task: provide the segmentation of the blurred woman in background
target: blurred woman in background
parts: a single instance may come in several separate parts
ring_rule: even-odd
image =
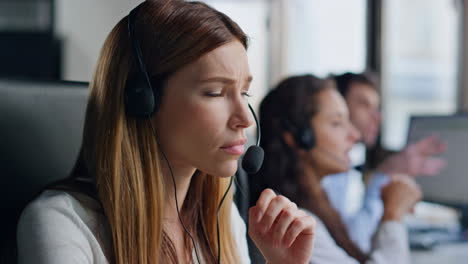
[[[260,172],[250,178],[251,197],[254,201],[264,188],[270,188],[289,198],[300,207],[306,209],[318,218],[315,247],[311,263],[323,264],[334,263],[409,263],[409,251],[406,230],[401,221],[404,214],[408,212],[421,197],[421,193],[417,185],[407,177],[395,177],[382,191],[384,206],[384,214],[370,255],[365,253],[351,240],[346,227],[337,211],[333,208],[320,183],[325,176],[349,170],[351,165],[348,153],[359,137],[359,133],[350,122],[348,110],[345,101],[335,88],[334,81],[321,79],[310,75],[289,77],[283,81],[266,96],[260,107],[260,119],[262,131],[261,145],[265,151],[265,160]]]

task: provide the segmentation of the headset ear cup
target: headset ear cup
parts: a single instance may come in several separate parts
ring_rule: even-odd
[[[134,57],[138,67],[138,71],[133,79],[127,81],[124,93],[124,100],[126,112],[131,115],[142,118],[149,118],[158,110],[159,104],[159,97],[155,90],[153,90],[151,81],[143,59],[142,51],[138,39],[135,35],[135,21],[138,11],[145,2],[143,2],[132,10],[130,12],[127,18],[127,24],[129,36]]]
[[[149,85],[147,81],[142,77],[135,77],[127,82],[125,93],[125,99],[126,111],[130,114],[139,117],[148,117],[152,115],[156,110],[156,104],[153,89]]]
[[[296,135],[296,143],[303,149],[308,151],[315,147],[315,136],[313,131],[312,128],[308,127],[304,127],[299,129],[298,128]]]

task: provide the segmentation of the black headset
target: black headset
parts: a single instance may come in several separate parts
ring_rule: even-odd
[[[135,36],[135,19],[139,9],[144,2],[131,10],[128,16],[128,31],[134,56],[139,70],[133,78],[127,81],[125,89],[125,104],[127,113],[140,118],[150,118],[154,113],[158,111],[161,97],[160,93],[161,91],[161,87],[153,87],[151,80],[145,65],[139,40]]]
[[[316,140],[314,130],[312,126],[308,124],[305,124],[295,125],[286,117],[282,119],[285,129],[291,132],[294,138],[296,144],[302,149],[308,151],[312,149],[316,146]]]
[[[315,147],[316,142],[315,137],[313,130],[313,128],[309,126],[305,126],[297,129],[297,131],[294,135],[296,141],[299,146],[305,150],[310,150]]]
[[[153,86],[145,64],[143,61],[143,56],[140,44],[135,35],[135,21],[136,15],[144,2],[131,10],[127,18],[128,22],[128,31],[134,56],[139,69],[135,76],[127,81],[125,89],[125,105],[127,114],[140,118],[149,119],[152,115],[158,111],[161,97],[160,93],[162,87]],[[172,178],[174,189],[174,196],[176,204],[177,213],[179,220],[182,225],[184,230],[192,242],[198,263],[201,263],[195,241],[193,237],[185,225],[180,215],[178,202],[176,193],[177,193],[176,185],[173,173],[172,168],[164,152],[161,152],[168,165]],[[151,121],[150,124],[154,135],[156,138],[156,132]]]

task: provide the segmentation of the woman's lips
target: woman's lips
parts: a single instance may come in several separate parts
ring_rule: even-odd
[[[244,144],[246,143],[246,139],[244,138],[240,138],[242,139],[235,140],[228,143],[222,146],[221,149],[227,153],[233,155],[240,155],[244,153]]]
[[[221,147],[222,150],[230,154],[235,155],[240,155],[244,153],[244,145],[242,144],[240,145],[236,145],[225,147]]]

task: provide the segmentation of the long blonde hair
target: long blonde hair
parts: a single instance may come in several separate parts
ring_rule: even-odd
[[[127,17],[124,17],[113,29],[107,38],[101,52],[91,87],[86,115],[82,149],[78,160],[72,175],[86,174],[95,180],[97,195],[110,227],[113,247],[108,254],[109,261],[119,264],[134,264],[178,262],[173,245],[163,227],[163,207],[166,188],[173,188],[164,185],[161,168],[158,146],[148,121],[140,120],[125,114],[124,91],[126,84],[137,72],[137,66],[131,50],[127,27]],[[154,85],[161,89],[166,79],[177,70],[208,52],[228,42],[235,40],[240,41],[247,49],[247,38],[238,25],[225,15],[202,3],[178,1],[145,1],[136,18],[135,33],[139,40],[144,56],[144,60]],[[206,175],[198,170],[193,177],[182,211],[182,215],[199,244],[204,260],[214,264],[218,247],[216,233],[216,221],[217,207],[223,194],[227,187],[229,179]],[[232,192],[225,202],[219,214],[220,238],[222,242],[221,255],[225,263],[239,263],[239,255],[230,224],[232,197]],[[186,245],[191,246],[185,238]]]

